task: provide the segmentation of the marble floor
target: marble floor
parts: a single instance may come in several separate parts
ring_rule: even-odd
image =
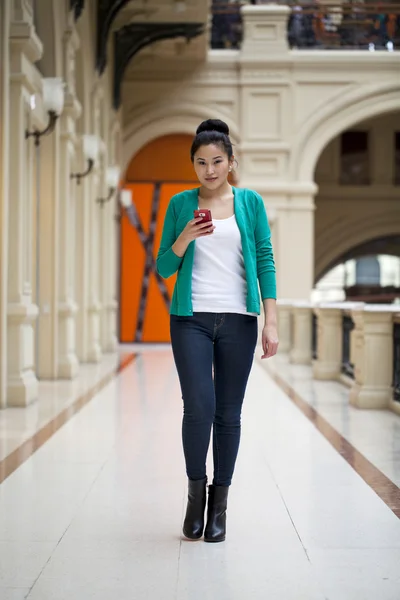
[[[400,600],[400,519],[305,416],[274,381],[263,365],[256,361],[249,382],[243,414],[243,434],[236,472],[229,498],[227,541],[216,545],[182,540],[181,527],[185,506],[186,484],[180,436],[182,402],[170,348],[145,349],[117,376],[113,378],[0,485],[0,600],[231,600]],[[386,433],[394,462],[400,451],[398,432],[400,418],[396,414]],[[377,445],[375,455],[379,458],[381,448]],[[359,427],[353,420],[350,429]]]

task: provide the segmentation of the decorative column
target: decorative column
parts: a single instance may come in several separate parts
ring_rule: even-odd
[[[9,102],[10,88],[10,57],[9,44],[11,12],[11,0],[6,0],[0,4],[0,63],[2,67],[0,71],[0,361],[0,409],[5,407],[7,403],[7,298],[8,262],[8,232],[9,210],[9,153],[10,133],[9,114],[10,106]]]
[[[53,380],[58,378],[59,349],[59,323],[60,315],[59,290],[61,250],[58,240],[60,231],[61,161],[66,156],[61,157],[61,140],[60,129],[61,125],[59,119],[52,134],[48,136],[43,136],[40,147],[40,181],[39,185],[40,201],[40,217],[37,226],[37,234],[40,240],[40,255],[38,268],[40,269],[40,285],[38,301],[39,305],[39,325],[37,345],[37,363],[36,372],[39,379]]]
[[[279,300],[278,298],[277,305],[278,326],[279,344],[279,353],[287,353],[291,350],[292,342],[292,311],[293,301],[287,300]]]
[[[107,237],[105,241],[105,252],[107,255],[107,262],[108,276],[104,282],[104,305],[105,313],[104,317],[106,322],[103,343],[104,352],[115,352],[118,346],[117,331],[118,292],[117,288],[118,272],[118,229],[116,222],[115,216],[119,210],[119,193],[118,190],[107,206],[107,213],[104,215],[107,220]],[[115,115],[114,120],[111,124],[110,129],[110,146],[109,159],[111,165],[120,165],[121,157],[120,117]]]
[[[42,46],[35,33],[32,21],[33,16],[31,2],[15,6],[11,15],[10,36],[10,92],[9,119],[11,131],[9,149],[10,160],[9,165],[9,188],[11,196],[9,204],[9,221],[4,226],[8,227],[9,244],[8,253],[8,284],[7,371],[7,402],[9,406],[25,406],[37,399],[38,386],[34,368],[34,324],[37,314],[37,309],[32,300],[32,240],[33,204],[32,191],[33,187],[32,170],[32,142],[25,139],[25,133],[30,124],[30,97],[36,90],[31,80],[32,74],[31,65],[42,56]]]
[[[116,259],[115,246],[115,201],[113,197],[104,207],[101,214],[102,219],[103,243],[102,254],[103,258],[101,268],[101,292],[102,296],[101,301],[103,307],[102,322],[102,332],[101,345],[104,352],[108,353],[115,352],[117,347],[116,326],[116,314],[118,306],[116,298],[116,292],[115,263]]]
[[[75,123],[81,112],[81,107],[76,97],[75,82],[75,55],[79,45],[79,39],[74,25],[70,24],[64,35],[64,77],[66,84],[64,110],[60,120],[61,135],[60,142],[60,210],[58,243],[60,248],[59,259],[58,324],[58,377],[64,379],[72,379],[77,375],[79,368],[75,345],[76,333],[76,321],[77,305],[75,301],[74,253],[76,252],[75,237],[76,182],[71,180],[70,176],[75,162]]]
[[[89,197],[85,200],[88,202],[89,226],[89,283],[88,328],[88,354],[87,358],[89,362],[96,363],[100,361],[102,356],[100,327],[102,306],[100,302],[100,268],[102,268],[100,261],[100,213],[98,205],[96,201],[101,195],[101,183],[102,172],[100,161],[96,161],[95,166],[90,176],[89,189]],[[100,100],[102,93],[101,89],[95,88],[92,95],[93,117],[93,129],[94,133],[100,140]],[[104,145],[102,144],[101,153],[104,154]]]
[[[78,307],[78,311],[76,315],[76,329],[77,333],[76,344],[76,350],[78,358],[80,362],[87,362],[89,353],[89,263],[90,223],[89,218],[90,204],[93,198],[90,197],[91,189],[90,175],[82,179],[80,185],[76,185],[75,228],[75,296]],[[73,170],[77,172],[81,171],[85,161],[80,143],[77,148]]]
[[[293,96],[291,76],[292,61],[287,42],[287,23],[290,13],[289,6],[269,4],[242,7],[244,38],[240,55],[240,118],[241,143],[239,148],[241,160],[241,186],[257,190],[265,200],[267,211],[274,210],[277,216],[274,226],[274,247],[277,266],[277,283],[281,297],[301,300],[310,296],[314,281],[314,196],[318,187],[312,182],[296,182],[296,175],[290,172],[291,145],[295,123],[291,120]],[[296,248],[295,253],[287,249]]]
[[[313,363],[313,375],[315,379],[324,380],[334,380],[340,377],[342,357],[342,309],[328,304],[321,304],[315,311],[318,320],[317,331],[317,358]]]
[[[353,311],[353,316],[358,331],[355,372],[355,380],[350,393],[350,403],[359,408],[379,409],[387,408],[392,397],[393,359],[393,317],[398,311],[398,306],[390,305],[366,305],[363,310]]]
[[[292,309],[293,327],[293,343],[290,355],[291,363],[307,365],[311,364],[312,356],[312,323],[313,305],[308,302],[295,302]]]

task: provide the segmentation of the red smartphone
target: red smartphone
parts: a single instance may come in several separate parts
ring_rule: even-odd
[[[208,209],[202,209],[198,210],[194,210],[194,218],[202,217],[202,220],[198,222],[198,224],[207,223],[212,221],[211,211]]]

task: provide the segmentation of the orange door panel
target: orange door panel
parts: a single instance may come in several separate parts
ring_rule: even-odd
[[[155,272],[155,262],[160,243],[165,215],[170,198],[178,192],[198,186],[190,159],[190,146],[192,138],[188,136],[165,136],[154,141],[139,152],[128,169],[124,187],[131,190],[135,209],[143,231],[142,237],[138,227],[132,225],[125,213],[121,221],[120,256],[120,341],[125,343],[136,342],[149,342],[158,343],[170,341],[169,330],[169,303],[172,297],[176,276],[163,281]]]

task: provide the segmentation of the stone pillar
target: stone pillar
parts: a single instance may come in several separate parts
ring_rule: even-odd
[[[9,149],[10,137],[9,114],[10,106],[9,102],[10,86],[10,58],[9,45],[11,10],[11,0],[4,0],[0,5],[0,63],[2,67],[0,71],[0,229],[1,233],[0,238],[0,408],[4,408],[7,403],[7,302],[8,264],[8,233],[9,211]]]
[[[318,187],[312,182],[296,182],[290,170],[290,156],[294,125],[288,117],[292,112],[292,84],[291,77],[292,61],[287,42],[287,25],[290,9],[287,5],[270,5],[243,6],[244,39],[239,59],[240,71],[239,81],[240,97],[240,129],[242,136],[240,147],[241,186],[257,190],[265,200],[267,213],[272,209],[276,214],[273,238],[277,270],[277,283],[280,296],[299,300],[309,299],[314,281],[314,196]],[[295,251],[287,250],[294,247]]]
[[[292,311],[293,325],[293,344],[290,353],[290,359],[292,363],[307,365],[311,364],[312,356],[312,317],[313,311],[312,304],[308,302],[294,302]]]
[[[278,300],[277,303],[278,328],[279,342],[279,353],[287,353],[291,350],[292,344],[292,308],[293,302],[289,300]]]
[[[95,200],[99,197],[99,170],[97,166],[91,175],[90,186],[91,192],[88,199],[89,205],[89,225],[90,229],[89,248],[89,295],[88,318],[88,361],[96,363],[100,361],[102,356],[100,333],[100,322],[102,307],[99,296],[100,290],[100,275],[99,270],[101,267],[99,258],[100,250],[100,214],[98,205]]]
[[[98,363],[102,358],[101,338],[101,328],[102,306],[100,299],[100,269],[104,269],[101,263],[101,216],[97,199],[102,196],[103,189],[105,162],[107,157],[105,141],[102,137],[102,115],[103,89],[98,84],[93,90],[91,95],[92,117],[92,131],[100,140],[100,151],[99,158],[90,176],[90,191],[88,200],[89,206],[89,294],[88,319],[88,362]]]
[[[342,309],[329,305],[320,305],[315,311],[318,320],[317,331],[317,358],[313,363],[313,375],[315,379],[324,380],[335,380],[340,376],[342,359]]]
[[[79,365],[76,353],[76,319],[77,305],[75,301],[74,262],[74,253],[76,252],[75,237],[76,184],[70,177],[75,161],[75,123],[81,112],[81,108],[75,93],[74,66],[76,50],[79,46],[79,40],[74,26],[70,24],[64,35],[64,76],[67,86],[65,96],[64,110],[61,117],[60,162],[60,210],[58,243],[60,248],[59,255],[58,327],[58,377],[64,379],[72,379],[78,374]]]
[[[243,19],[244,31],[244,37],[242,47],[242,53],[245,54],[263,56],[267,53],[278,54],[288,52],[289,49],[287,39],[287,24],[290,13],[290,8],[284,5],[267,4],[269,5],[259,5],[243,6],[241,10]]]
[[[38,386],[34,368],[34,332],[33,327],[37,314],[37,309],[32,300],[32,207],[33,203],[32,192],[33,187],[32,168],[32,140],[25,140],[25,133],[30,124],[30,97],[36,90],[31,80],[32,74],[31,64],[38,60],[42,53],[42,46],[35,33],[32,21],[33,16],[31,3],[27,2],[14,7],[10,29],[10,104],[9,119],[11,132],[9,150],[10,157],[9,186],[10,193],[8,231],[9,238],[8,271],[8,310],[7,347],[8,351],[7,374],[7,401],[9,406],[25,406],[37,398]]]
[[[61,185],[61,160],[66,158],[60,154],[62,145],[60,131],[61,124],[59,119],[54,130],[51,134],[42,138],[40,144],[40,179],[39,188],[40,216],[37,225],[37,236],[40,241],[40,258],[37,266],[40,270],[39,287],[36,301],[39,308],[39,321],[38,338],[36,343],[37,351],[37,364],[36,371],[39,379],[53,380],[58,378],[59,347],[59,312],[60,308],[59,295],[60,266],[61,254],[58,239],[60,231]]]
[[[101,334],[101,345],[104,352],[115,352],[117,347],[116,326],[116,313],[118,306],[116,299],[116,276],[115,278],[116,267],[115,228],[115,196],[100,209],[101,226],[102,234],[101,238],[102,242],[101,254],[102,258],[100,271],[101,281],[101,303],[103,308]]]
[[[75,296],[78,307],[78,311],[76,317],[76,329],[77,333],[76,344],[77,355],[80,362],[87,362],[89,353],[89,252],[90,230],[89,212],[91,199],[90,194],[91,187],[90,176],[83,178],[79,185],[73,182],[76,188],[75,196],[76,200],[75,213],[75,278]],[[75,159],[74,168],[74,172],[81,172],[85,166],[81,145],[79,145]]]
[[[366,305],[363,310],[354,311],[353,315],[358,331],[358,339],[356,355],[355,380],[350,392],[350,403],[359,408],[379,409],[387,408],[392,397],[393,359],[393,315],[398,312],[398,307],[391,305]]]

